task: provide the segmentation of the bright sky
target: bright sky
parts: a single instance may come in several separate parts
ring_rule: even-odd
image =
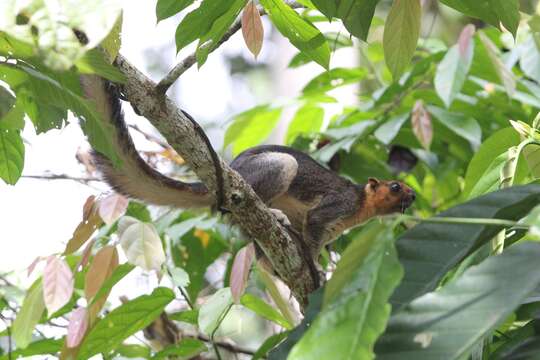
[[[23,178],[14,186],[9,186],[0,181],[0,236],[4,248],[0,255],[0,272],[25,269],[36,256],[48,255],[62,250],[64,245],[81,219],[83,203],[89,195],[96,194],[107,187],[93,188],[71,181],[44,181]],[[276,43],[266,42],[260,56],[261,61],[268,60],[272,65],[272,89],[267,89],[264,98],[254,96],[252,88],[231,78],[223,55],[248,54],[239,32],[225,45],[209,56],[207,63],[199,71],[194,67],[184,74],[173,90],[181,106],[202,122],[214,121],[221,125],[234,114],[249,108],[260,102],[294,97],[311,77],[323,70],[316,65],[308,65],[296,70],[286,69],[286,65],[296,51],[284,38]],[[174,34],[178,19],[168,19],[155,26],[155,1],[125,1],[124,11],[122,54],[155,80],[159,80],[167,69],[156,69],[157,62],[152,58],[159,55],[169,68],[184,56],[193,50],[193,46],[182,51],[179,57],[175,58]],[[64,129],[37,136],[29,126],[24,131],[26,146],[24,175],[38,175],[47,172],[80,176],[82,169],[74,157],[79,146],[87,147],[86,140],[75,121]],[[215,146],[220,147],[221,136],[214,133]],[[132,110],[125,106],[128,120],[133,121]],[[355,57],[340,57],[341,62],[351,62]],[[270,28],[265,21],[265,29],[268,35]],[[283,115],[292,115],[293,109]],[[349,92],[348,97],[352,98],[353,94]],[[225,126],[219,126],[221,132]]]

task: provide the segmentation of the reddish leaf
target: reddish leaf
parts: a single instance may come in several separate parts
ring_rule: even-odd
[[[253,1],[250,1],[245,7],[243,11],[242,20],[242,33],[246,44],[248,48],[255,57],[256,59],[262,47],[264,35],[264,31],[259,11]]]
[[[239,304],[240,299],[244,292],[247,284],[248,277],[252,262],[254,261],[255,252],[253,243],[251,243],[240,250],[239,250],[235,257],[232,267],[230,278],[230,285],[233,298],[234,302]]]
[[[460,56],[464,59],[468,58],[467,57],[468,52],[470,51],[471,43],[472,38],[475,32],[475,26],[472,24],[468,24],[468,25],[464,27],[464,28],[460,34],[458,41],[458,45]]]
[[[88,243],[83,251],[80,261],[75,269],[78,271],[85,267],[88,264],[90,256],[92,251],[91,251],[95,242],[95,238]]]
[[[127,198],[119,194],[114,194],[114,193],[99,201],[99,214],[101,218],[107,225],[111,225],[120,217],[124,215],[127,209],[129,201]]]
[[[113,246],[106,246],[99,251],[95,256],[86,275],[85,282],[85,296],[88,301],[94,297],[104,283],[110,276],[119,263],[117,249]]]
[[[72,311],[71,315],[67,330],[67,347],[72,348],[77,347],[81,342],[85,334],[88,327],[88,316],[86,308],[80,307]]]
[[[425,149],[429,150],[432,140],[433,136],[433,132],[431,116],[426,110],[422,101],[423,100],[418,100],[415,104],[413,110],[411,119],[412,123],[412,128],[413,132],[418,139],[421,144]]]
[[[31,274],[34,270],[38,263],[42,261],[44,258],[40,256],[37,256],[32,263],[28,266],[27,271],[27,275],[29,278]]]
[[[54,313],[64,306],[70,299],[72,295],[74,287],[74,281],[72,273],[66,262],[64,260],[57,257],[50,257],[48,260],[43,273],[43,289],[44,301],[49,314],[50,315]]]
[[[93,194],[86,199],[84,206],[83,204],[83,220],[87,220],[90,216],[91,214],[94,210],[95,201],[95,197]]]

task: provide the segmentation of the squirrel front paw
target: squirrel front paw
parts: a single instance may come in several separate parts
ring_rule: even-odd
[[[284,214],[281,210],[273,208],[270,208],[270,210],[274,215],[280,223],[282,225],[286,227],[292,226],[288,218],[285,213]]]

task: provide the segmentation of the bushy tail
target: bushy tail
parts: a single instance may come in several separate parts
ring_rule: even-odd
[[[201,182],[191,183],[185,183],[165,176],[149,166],[139,155],[129,134],[127,126],[124,120],[117,89],[107,81],[95,75],[82,75],[81,80],[81,85],[84,93],[87,98],[94,101],[97,109],[104,120],[112,125],[111,127],[114,131],[113,140],[113,146],[122,163],[119,168],[114,167],[110,160],[103,155],[94,150],[93,157],[99,170],[103,175],[106,181],[118,192],[132,198],[138,199],[150,204],[183,208],[205,207],[213,204],[213,197],[209,193],[207,188]]]

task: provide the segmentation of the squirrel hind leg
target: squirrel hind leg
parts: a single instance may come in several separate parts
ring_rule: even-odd
[[[238,172],[244,178],[263,201],[268,204],[274,199],[282,195],[288,191],[290,185],[296,176],[298,168],[298,164],[295,158],[287,153],[273,152],[264,152],[254,155],[241,155],[231,163],[231,167]]]

